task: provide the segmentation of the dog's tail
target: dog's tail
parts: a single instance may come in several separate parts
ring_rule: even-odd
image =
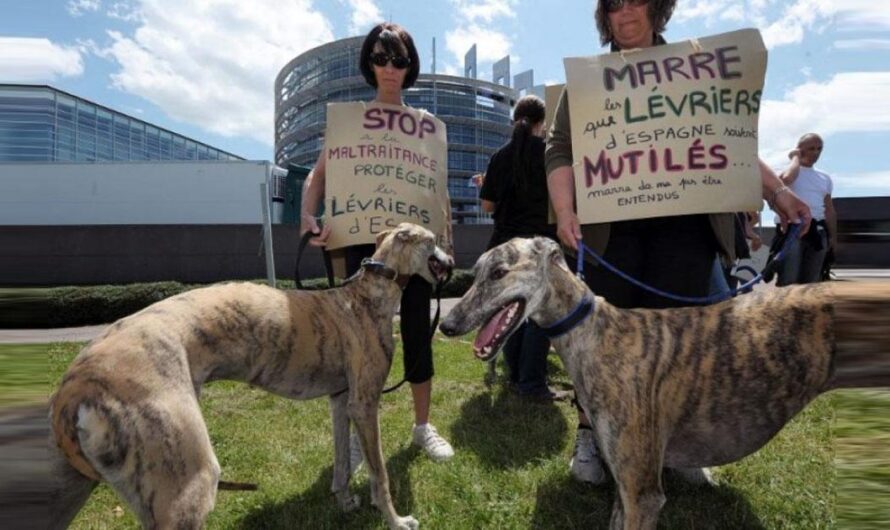
[[[57,446],[70,465],[84,476],[95,481],[101,480],[101,476],[87,457],[81,446],[79,426],[82,420],[81,415],[90,409],[83,406],[84,400],[84,390],[78,385],[67,385],[63,384],[62,386],[51,399],[50,419],[53,437]]]

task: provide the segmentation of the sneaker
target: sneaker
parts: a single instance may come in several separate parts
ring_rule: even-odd
[[[360,469],[364,461],[361,447],[361,443],[356,431],[352,431],[350,437],[349,447],[350,467],[351,473],[357,473]]]
[[[435,428],[430,424],[414,425],[412,432],[412,443],[424,449],[427,454],[435,461],[442,461],[450,459],[454,454],[453,448],[444,438],[440,436]]]
[[[573,477],[577,480],[594,484],[601,484],[605,482],[606,476],[602,461],[598,456],[592,429],[588,428],[579,428],[577,432],[574,450],[572,458],[570,462],[570,470]]]

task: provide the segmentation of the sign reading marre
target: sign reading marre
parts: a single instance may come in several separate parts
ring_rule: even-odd
[[[430,114],[411,108],[381,104],[333,103],[327,105],[327,130],[325,140],[326,172],[326,220],[333,229],[327,247],[331,250],[351,245],[375,242],[377,235],[404,222],[418,224],[433,231],[442,243],[449,204],[447,192],[447,149],[445,124]]]
[[[766,64],[766,51],[758,30],[744,30],[701,39],[696,46],[690,41],[622,53],[613,53],[594,57],[565,59],[569,100],[578,217],[582,224],[670,215],[760,210],[762,203],[757,153],[758,121]]]

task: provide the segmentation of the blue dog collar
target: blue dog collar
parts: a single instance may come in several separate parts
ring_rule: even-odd
[[[553,325],[541,329],[550,339],[558,337],[567,333],[573,329],[583,321],[592,311],[594,307],[594,300],[584,298],[579,303],[574,310]]]

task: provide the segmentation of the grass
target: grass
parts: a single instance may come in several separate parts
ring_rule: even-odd
[[[0,345],[0,409],[17,405],[37,403],[45,400],[47,395],[46,388],[48,383],[47,368],[47,356],[50,346],[45,344],[15,344],[13,345]]]
[[[383,442],[397,512],[416,516],[424,528],[449,529],[490,528],[606,528],[613,499],[613,485],[597,487],[574,482],[567,472],[576,420],[570,404],[530,404],[497,386],[489,390],[482,382],[485,365],[472,358],[467,341],[437,337],[432,420],[455,447],[456,457],[448,463],[434,464],[409,443],[412,419],[411,400],[406,389],[384,396],[380,405]],[[386,527],[378,511],[369,506],[368,474],[360,472],[352,488],[362,496],[362,509],[342,515],[329,491],[333,453],[327,400],[295,402],[238,383],[222,382],[206,385],[201,403],[225,480],[259,483],[258,492],[220,492],[207,528],[244,529],[262,528],[357,529]],[[668,476],[666,482],[667,503],[659,521],[660,528],[788,528],[815,529],[836,527],[834,447],[832,428],[837,402],[849,400],[885,410],[887,402],[862,401],[856,393],[839,393],[818,398],[761,451],[737,463],[714,470],[720,485],[714,488],[692,488]],[[105,485],[99,487],[71,527],[76,529],[137,528],[137,523],[117,496]],[[55,386],[79,349],[79,344],[65,343],[49,347],[50,380]],[[567,386],[569,380],[555,356],[550,364],[553,382]],[[389,381],[394,383],[402,373],[400,353]],[[853,417],[850,428],[856,434],[860,422]]]
[[[838,397],[837,423],[835,431],[837,438],[836,461],[838,481],[837,495],[838,499],[838,522],[840,527],[862,529],[890,529],[890,415],[890,392],[861,391],[840,393]]]

